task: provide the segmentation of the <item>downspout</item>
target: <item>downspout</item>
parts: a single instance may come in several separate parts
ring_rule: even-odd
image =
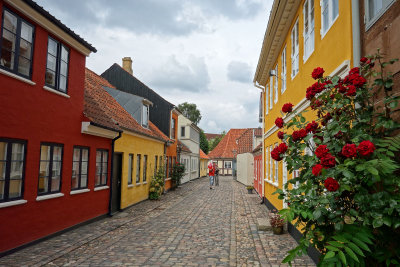
[[[115,141],[120,138],[121,138],[122,134],[122,132],[119,132],[117,137],[113,138],[111,142],[111,160],[110,185],[110,191],[109,206],[109,210],[108,215],[111,216],[112,216],[111,208],[112,204],[112,202],[113,182],[114,168],[113,170],[114,160],[114,152]]]
[[[259,204],[263,204],[264,202],[264,197],[265,195],[264,190],[265,184],[264,177],[265,159],[264,151],[265,141],[264,137],[265,121],[264,101],[261,102],[263,102],[262,105],[262,146],[261,150],[262,154],[262,169],[261,173],[262,185],[262,202]],[[254,82],[254,86],[262,90],[262,99],[264,99],[265,95],[265,87],[262,86],[257,83],[259,82]]]
[[[360,65],[361,51],[361,45],[360,24],[360,17],[359,0],[352,0],[351,2],[352,14],[352,37],[353,43],[352,41],[353,55],[353,67],[359,67]]]

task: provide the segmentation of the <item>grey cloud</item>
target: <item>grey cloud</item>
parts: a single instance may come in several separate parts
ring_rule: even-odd
[[[208,90],[208,86],[210,82],[210,78],[208,72],[207,66],[203,58],[192,56],[189,57],[188,62],[182,63],[178,61],[175,55],[171,55],[165,63],[155,70],[153,75],[150,78],[150,82],[153,87],[163,89],[173,89],[183,91],[199,92],[200,91]]]
[[[232,20],[242,19],[254,16],[260,11],[260,2],[245,0],[146,0],[120,0],[116,1],[102,0],[37,0],[37,2],[47,10],[58,18],[62,18],[63,22],[70,26],[75,28],[90,27],[94,25],[102,25],[109,28],[124,28],[137,33],[144,34],[167,35],[177,36],[189,34],[196,31],[203,31],[208,29],[209,18],[222,16]]]
[[[245,62],[233,61],[228,64],[227,69],[227,75],[230,80],[245,83],[251,82],[252,70],[251,66]]]

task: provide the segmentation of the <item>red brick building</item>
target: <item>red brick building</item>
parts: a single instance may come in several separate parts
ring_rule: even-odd
[[[84,95],[85,61],[87,56],[96,49],[31,0],[11,1],[0,0],[0,25],[2,33],[0,40],[0,110],[0,255],[10,250],[108,213],[109,207],[110,160],[112,139],[118,136],[118,129],[99,124],[93,124],[84,114]]]

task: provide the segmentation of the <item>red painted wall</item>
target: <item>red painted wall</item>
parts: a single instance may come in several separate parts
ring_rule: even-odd
[[[166,167],[168,171],[169,166],[168,165],[168,157],[171,157],[177,159],[177,150],[178,132],[178,115],[173,112],[172,113],[172,118],[176,119],[175,120],[175,142],[168,147],[167,148],[166,152],[167,162]],[[171,183],[171,179],[167,179],[165,183],[165,190],[169,190],[170,189],[172,185]]]
[[[254,155],[254,187],[260,196],[262,196],[262,182],[263,184],[262,175],[262,155],[260,154],[256,155]]]
[[[48,33],[33,22],[27,19],[31,23],[35,25],[35,30],[32,81],[37,85],[28,84],[0,73],[0,138],[7,138],[27,140],[27,150],[25,170],[25,181],[23,198],[29,202],[22,205],[0,208],[0,253],[101,215],[108,213],[109,189],[94,192],[96,148],[108,149],[111,156],[111,140],[104,138],[81,134],[81,123],[84,119],[83,112],[85,61],[85,56],[70,48],[70,55],[68,85],[68,98],[43,90],[45,74]],[[40,201],[36,201],[38,182],[40,151],[40,142],[52,142],[64,144],[63,155],[61,193],[65,196],[58,198]],[[88,188],[92,191],[71,196],[72,154],[74,145],[86,146],[90,148]],[[3,10],[3,1],[0,1],[0,10]],[[111,178],[108,174],[108,183]],[[108,171],[110,169],[110,158]]]

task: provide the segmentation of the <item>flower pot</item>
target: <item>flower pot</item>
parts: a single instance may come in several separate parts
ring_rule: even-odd
[[[274,227],[274,226],[272,227],[273,233],[273,234],[278,235],[282,234],[283,232],[283,226]]]
[[[248,189],[248,194],[252,194],[253,193],[252,189]]]

